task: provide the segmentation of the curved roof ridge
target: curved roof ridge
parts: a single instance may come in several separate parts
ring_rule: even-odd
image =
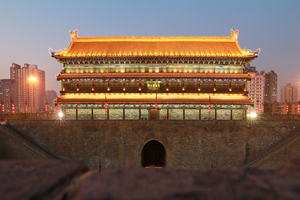
[[[76,38],[75,42],[109,42],[113,41],[114,42],[119,41],[126,42],[124,41],[128,41],[143,42],[141,41],[149,42],[154,41],[152,42],[166,41],[164,42],[177,41],[219,41],[234,42],[235,40],[233,37],[229,36],[215,37],[217,36],[118,36],[114,37],[80,37]]]

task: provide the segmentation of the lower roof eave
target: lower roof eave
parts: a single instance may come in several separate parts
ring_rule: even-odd
[[[83,79],[96,78],[94,79],[101,78],[132,78],[136,79],[153,78],[164,78],[162,79],[171,78],[186,78],[197,79],[201,78],[210,79],[245,79],[250,80],[251,78],[249,74],[229,74],[207,73],[82,73],[78,74],[70,73],[69,74],[65,73],[61,73],[56,76],[56,77],[58,81],[64,79]]]
[[[155,102],[156,101],[150,102],[152,101],[144,101],[146,102],[140,101],[139,102],[133,101],[125,101],[127,102],[121,101],[105,101],[107,102],[101,101],[70,101],[58,100],[57,103],[64,104],[106,104],[104,103],[111,104],[156,104],[194,104],[209,105],[207,104],[214,105],[253,105],[253,103],[241,102],[200,102],[190,101],[192,102],[187,101],[183,102],[175,101],[162,101],[164,102],[159,101]]]

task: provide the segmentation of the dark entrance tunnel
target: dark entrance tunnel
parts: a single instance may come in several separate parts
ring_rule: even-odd
[[[165,155],[166,155],[164,146],[159,142],[155,140],[152,140],[145,144],[145,145],[143,148],[141,158],[141,163],[142,167],[164,167],[165,165]]]

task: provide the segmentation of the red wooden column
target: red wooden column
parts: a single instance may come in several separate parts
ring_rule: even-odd
[[[215,107],[215,120],[217,120],[217,109]]]
[[[230,120],[234,119],[233,118],[233,110],[231,108],[231,116]]]
[[[76,108],[76,120],[78,120],[78,108]]]
[[[185,120],[185,108],[183,108],[183,120]]]
[[[125,108],[123,108],[123,120],[125,120]]]
[[[93,107],[91,110],[91,120],[93,120]]]
[[[167,108],[167,120],[169,120],[169,108]]]
[[[139,120],[141,120],[141,108],[139,108]]]
[[[199,110],[199,120],[201,120],[201,107]]]

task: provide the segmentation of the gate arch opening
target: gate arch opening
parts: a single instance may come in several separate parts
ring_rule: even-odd
[[[155,140],[150,140],[152,141],[147,142],[143,148],[141,158],[141,163],[142,167],[164,167],[165,165],[165,160],[166,154],[164,146],[159,142]]]

